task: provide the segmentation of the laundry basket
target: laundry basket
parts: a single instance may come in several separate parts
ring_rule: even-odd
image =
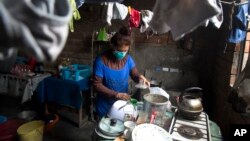
[[[20,141],[41,141],[43,140],[43,136],[44,122],[42,121],[33,121],[26,123],[19,127],[17,131],[17,132],[19,136]]]

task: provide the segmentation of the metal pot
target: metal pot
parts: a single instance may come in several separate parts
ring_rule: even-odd
[[[34,119],[37,115],[38,114],[34,111],[24,111],[20,112],[17,116],[18,118],[26,121],[30,121]]]
[[[149,114],[153,113],[151,112],[156,110],[157,111],[163,112],[166,111],[168,102],[168,98],[166,98],[166,97],[159,94],[145,94],[143,97],[144,101],[143,103],[143,107],[144,111],[148,112]]]
[[[193,120],[197,119],[200,114],[203,110],[202,102],[200,96],[201,98],[202,92],[201,94],[202,89],[198,87],[190,87],[192,88],[185,89],[181,94],[179,98],[178,105],[178,110],[179,112],[183,117],[184,118],[188,119]]]
[[[161,87],[162,86],[162,82],[158,82],[157,80],[151,80],[150,82],[150,86],[153,87]]]

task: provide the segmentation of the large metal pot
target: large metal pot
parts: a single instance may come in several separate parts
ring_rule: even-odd
[[[143,103],[143,107],[144,111],[148,112],[149,114],[153,113],[151,112],[156,110],[157,111],[163,112],[167,110],[168,100],[168,98],[159,94],[145,94],[143,97],[144,101]]]
[[[183,91],[179,97],[178,106],[178,111],[183,117],[184,118],[188,119],[193,120],[197,119],[200,114],[203,110],[202,101],[201,103],[201,98],[202,92],[201,94],[202,89],[198,87],[192,87]]]

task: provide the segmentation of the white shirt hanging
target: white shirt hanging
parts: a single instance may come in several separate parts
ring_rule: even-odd
[[[221,13],[221,9],[220,8],[215,1],[215,0],[182,0],[157,0],[154,7],[153,11],[154,15],[150,23],[149,24],[150,26],[155,32],[160,33],[167,33],[170,29],[174,40],[177,40],[181,38],[186,34],[192,31],[202,24],[204,23],[211,18]]]

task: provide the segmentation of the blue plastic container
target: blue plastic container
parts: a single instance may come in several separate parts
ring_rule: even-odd
[[[90,72],[90,66],[86,65],[75,64],[73,65],[67,66],[61,69],[62,73],[62,78],[68,80],[78,81],[84,79],[89,79],[91,73]]]
[[[7,118],[5,116],[1,116],[0,114],[0,124],[2,124],[7,121]]]

